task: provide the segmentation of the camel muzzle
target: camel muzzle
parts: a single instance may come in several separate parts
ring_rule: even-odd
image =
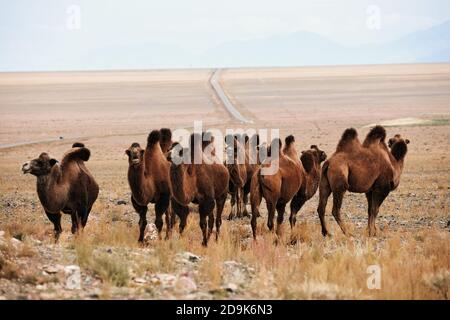
[[[22,170],[23,174],[26,174],[31,172],[31,167],[29,162],[25,163],[22,167]]]

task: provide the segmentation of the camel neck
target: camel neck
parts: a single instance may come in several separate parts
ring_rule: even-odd
[[[143,164],[141,164],[137,166],[130,166],[128,172],[128,178],[130,187],[133,194],[133,195],[137,195],[142,194],[145,188],[145,168]]]
[[[145,167],[145,174],[150,174],[150,173],[152,169],[152,164],[160,159],[164,157],[162,150],[158,142],[155,144],[146,148],[144,157]]]
[[[52,199],[53,195],[57,193],[56,188],[58,187],[57,184],[57,179],[51,175],[51,172],[50,174],[37,177],[37,190],[38,196],[41,202],[41,203],[46,210],[51,210],[52,204],[51,197]]]

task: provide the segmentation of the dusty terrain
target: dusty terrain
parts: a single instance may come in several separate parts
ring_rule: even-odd
[[[316,211],[317,195],[307,203],[298,215],[298,223],[292,233],[286,220],[282,242],[277,245],[267,229],[264,204],[257,243],[252,240],[249,220],[224,221],[219,243],[211,242],[208,248],[201,248],[197,212],[193,210],[184,236],[180,239],[176,231],[170,241],[157,241],[152,225],[148,226],[147,246],[142,248],[137,245],[138,218],[129,201],[130,194],[126,178],[127,162],[124,151],[134,140],[143,144],[150,129],[165,127],[191,127],[194,120],[203,120],[206,126],[220,129],[242,127],[227,114],[213,94],[208,81],[212,70],[25,74],[0,74],[0,297],[8,299],[103,298],[256,298],[301,299],[305,298],[432,299],[448,299],[450,279],[450,64],[422,65],[223,70],[222,86],[241,113],[254,121],[253,128],[279,128],[282,136],[294,133],[298,151],[316,143],[331,156],[343,129],[353,125],[363,137],[369,124],[386,123],[389,136],[399,133],[411,140],[401,183],[398,189],[389,196],[381,208],[377,223],[381,232],[374,238],[366,237],[367,209],[364,195],[346,194],[342,214],[353,230],[353,237],[344,237],[327,209],[327,219],[334,237],[323,239]],[[92,156],[87,165],[100,185],[100,193],[84,233],[76,239],[70,233],[70,217],[63,216],[63,234],[58,244],[53,243],[52,226],[45,216],[35,191],[35,178],[20,172],[21,164],[45,151],[59,159],[75,140],[83,141],[91,150]],[[68,264],[81,267],[81,289],[68,289],[64,269]],[[378,265],[381,271],[381,289],[369,289],[367,267]],[[53,141],[7,147],[16,144],[54,139]],[[154,219],[152,206],[149,211],[149,221]],[[231,206],[227,203],[224,216],[228,215]],[[405,118],[424,120],[416,123]]]

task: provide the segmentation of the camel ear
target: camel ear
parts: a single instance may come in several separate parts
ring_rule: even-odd
[[[410,140],[409,139],[405,139],[405,143],[408,144],[410,143]]]
[[[125,150],[125,154],[127,154],[127,156],[130,156],[130,151],[131,150],[127,149]]]
[[[318,150],[318,149],[317,145],[311,145],[310,147],[311,149],[315,149]]]
[[[55,159],[53,158],[49,160],[50,166],[52,167],[57,163],[59,162]]]
[[[392,147],[393,143],[394,143],[394,139],[392,138],[391,137],[388,141],[388,147]]]
[[[144,155],[145,150],[141,149],[140,152],[141,156],[145,156]]]

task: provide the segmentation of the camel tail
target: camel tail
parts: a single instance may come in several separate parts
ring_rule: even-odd
[[[379,125],[373,127],[367,135],[366,137],[366,141],[373,141],[375,140],[384,141],[386,137],[386,132],[385,128]]]
[[[147,147],[150,147],[154,145],[160,141],[161,137],[160,131],[156,130],[154,130],[148,135],[147,142]]]

